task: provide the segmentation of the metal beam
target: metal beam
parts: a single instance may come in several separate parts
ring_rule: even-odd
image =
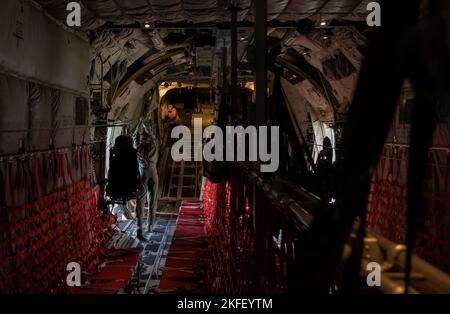
[[[132,29],[141,28],[143,32],[148,32],[152,31],[156,29],[213,29],[232,30],[232,22],[208,23],[190,23],[186,22],[174,23],[161,23],[151,24],[149,28],[144,28],[142,24],[136,22],[136,23],[125,24],[121,25],[118,24],[108,23],[101,27],[101,29]],[[297,21],[291,22],[268,21],[267,23],[268,27],[273,28],[296,28],[300,25]],[[244,21],[240,21],[242,22],[237,22],[237,29],[252,29],[255,27],[255,23]],[[349,25],[352,25],[358,22],[349,22]]]
[[[255,72],[256,106],[256,125],[263,126],[267,124],[267,54],[267,0],[258,1],[258,5],[255,5],[255,53],[256,57]],[[254,205],[254,218],[256,239],[265,239],[265,234],[264,226],[270,217],[266,217],[267,204],[260,198],[262,192],[255,189],[254,194],[256,201]],[[266,250],[267,244],[262,241],[256,241],[255,246],[255,256],[264,256],[264,251]],[[263,258],[256,266],[256,273],[261,275],[266,266],[267,262]],[[263,290],[262,283],[255,283],[257,288],[261,293]]]
[[[255,33],[256,65],[255,69],[256,97],[256,120],[259,125],[266,125],[267,115],[267,53],[267,25],[268,27],[267,18],[267,0],[258,2],[258,6],[255,6]]]
[[[231,108],[231,120],[233,124],[235,122],[238,115],[238,71],[237,39],[237,7],[233,6],[229,9],[231,9],[231,68],[231,82],[230,86]]]

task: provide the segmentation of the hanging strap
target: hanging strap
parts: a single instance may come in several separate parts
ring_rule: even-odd
[[[70,151],[66,151],[63,155],[63,157],[65,161],[65,168],[64,166],[65,171],[64,176],[66,185],[70,185],[74,182],[73,177],[73,171],[72,166],[73,168],[72,160],[71,156],[68,155],[72,153]]]
[[[42,181],[44,177],[42,170],[42,155],[36,155],[31,159],[32,167],[32,172],[34,180],[33,179],[36,191],[37,197],[37,198],[42,197],[45,193],[43,187]]]

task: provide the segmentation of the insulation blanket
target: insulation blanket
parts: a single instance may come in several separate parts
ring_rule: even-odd
[[[41,11],[26,1],[7,0],[2,2],[2,10],[0,10],[0,18],[3,26],[0,30],[0,70],[31,80],[34,80],[80,93],[87,93],[87,78],[90,68],[91,50],[88,42],[76,35],[65,30]]]

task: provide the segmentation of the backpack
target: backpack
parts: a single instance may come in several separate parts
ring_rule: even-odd
[[[110,151],[109,163],[110,167],[108,171],[108,182],[106,188],[106,193],[113,203],[124,203],[131,199],[136,197],[136,191],[138,187],[138,170],[137,153],[133,146],[131,137],[123,135],[116,138],[114,147]]]

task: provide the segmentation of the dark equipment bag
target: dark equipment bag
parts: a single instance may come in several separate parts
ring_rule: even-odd
[[[106,188],[106,193],[112,203],[124,203],[136,197],[136,192],[138,185],[138,179],[139,171],[138,173],[137,151],[133,148],[132,137],[123,135],[116,138],[114,147],[110,151],[110,159],[109,157],[110,167],[108,173],[108,182]]]

